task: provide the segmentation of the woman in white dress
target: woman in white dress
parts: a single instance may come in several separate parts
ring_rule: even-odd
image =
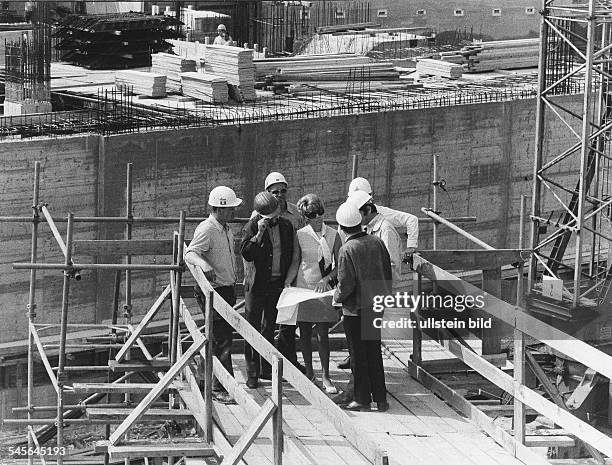
[[[335,284],[337,273],[336,264],[341,242],[336,230],[324,224],[324,206],[320,198],[314,194],[307,194],[298,201],[297,208],[304,217],[307,225],[296,232],[300,251],[299,268],[297,272],[296,286],[323,292],[330,290]],[[312,335],[313,323],[317,330],[319,353],[322,369],[322,380],[325,391],[329,394],[336,394],[337,390],[331,381],[329,374],[329,344],[328,333],[330,325],[337,321],[337,311],[331,306],[315,300],[301,303],[299,326],[302,351],[307,377],[314,381],[315,377],[312,362]]]

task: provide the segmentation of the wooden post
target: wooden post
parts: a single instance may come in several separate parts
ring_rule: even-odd
[[[206,442],[211,442],[213,437],[212,434],[212,394],[213,372],[213,355],[212,351],[213,343],[213,335],[214,291],[210,291],[206,297],[205,314],[205,336],[206,340],[205,347],[205,363],[204,386],[205,413],[206,421],[206,431],[204,431],[204,438]]]
[[[276,408],[272,418],[272,433],[273,455],[273,465],[282,465],[282,455],[284,448],[284,442],[282,426],[282,388],[283,360],[275,355],[272,365],[272,391],[271,396]]]
[[[33,356],[34,346],[33,334],[31,329],[36,315],[36,306],[35,302],[36,286],[36,270],[31,268],[30,273],[29,295],[27,308],[28,326],[28,359],[27,392],[28,420],[32,420],[32,411],[34,400],[34,384],[33,380],[34,372],[34,360]],[[33,216],[31,238],[31,263],[37,262],[37,239],[39,216],[38,206],[39,200],[40,172],[40,162],[36,161],[34,167],[34,177],[33,200],[32,206],[33,212]],[[28,433],[28,450],[31,450],[34,446],[32,435]],[[33,465],[34,456],[28,454],[28,465]]]
[[[173,309],[172,314],[172,321],[171,330],[172,332],[170,340],[171,345],[170,350],[171,357],[170,360],[173,364],[177,359],[176,350],[176,346],[178,342],[180,306],[180,291],[182,280],[182,271],[174,271],[174,290],[172,304]],[[183,257],[184,244],[185,226],[185,211],[181,209],[179,219],[179,231],[176,248],[175,264],[182,265],[184,264]]]
[[[434,213],[438,214],[438,200],[437,196],[438,186],[438,155],[434,153],[433,160],[433,186],[432,199],[433,203],[432,207],[434,211]],[[433,224],[433,250],[437,250],[438,222],[434,221]]]
[[[501,268],[499,267],[495,269],[483,270],[482,285],[482,290],[498,298],[501,298]],[[489,330],[485,329],[481,329],[482,343],[482,354],[497,354],[501,352],[501,341],[500,337],[501,331],[494,328]],[[501,321],[497,320],[497,325],[502,325]]]
[[[514,366],[514,379],[518,384],[523,385],[525,381],[525,345],[523,333],[519,329],[514,329],[514,358],[513,362]],[[514,414],[513,418],[515,439],[525,445],[525,407],[523,403],[515,398],[514,401]],[[523,299],[523,275],[524,271],[522,262],[519,262],[517,277],[516,311],[520,312]],[[519,249],[524,248],[524,228],[526,204],[526,196],[521,196],[519,228]]]
[[[57,422],[57,446],[60,451],[63,446],[63,415],[64,391],[64,370],[66,358],[66,342],[67,330],[68,308],[68,301],[70,288],[71,270],[64,270],[62,300],[60,325],[61,323],[60,334],[60,344],[57,377],[58,383]],[[74,215],[70,212],[68,216],[67,228],[66,251],[64,264],[69,267],[72,263],[71,256],[72,255],[73,225]],[[57,456],[57,465],[63,465],[63,457],[61,454]]]
[[[419,323],[420,319],[418,315],[420,308],[420,303],[411,314],[411,321],[413,321],[415,325],[413,332],[413,346],[412,361],[417,365],[421,365],[422,361],[422,333],[419,327]],[[418,298],[422,291],[422,275],[418,272],[414,272],[412,279],[414,296]],[[414,300],[420,302],[420,300]]]
[[[126,217],[127,221],[125,227],[125,240],[131,240],[133,227],[131,221],[133,214],[133,163],[128,163],[126,171]],[[131,270],[126,270],[125,275],[125,294],[124,315],[127,324],[131,324],[132,308],[131,287],[132,289]],[[126,403],[130,402],[130,393],[124,393],[124,400]],[[126,265],[131,263],[131,256],[126,254],[125,261]],[[131,355],[131,351],[127,350],[125,359],[130,361]],[[125,465],[130,465],[130,459],[125,457],[124,462]],[[126,434],[125,439],[127,442],[128,438],[128,434]]]

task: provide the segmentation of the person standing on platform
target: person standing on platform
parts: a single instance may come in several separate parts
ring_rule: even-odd
[[[378,411],[386,411],[389,407],[387,399],[381,348],[380,330],[375,327],[374,318],[381,315],[373,310],[374,297],[391,295],[391,264],[388,252],[382,240],[363,231],[361,225],[362,217],[356,206],[346,202],[337,209],[336,218],[346,237],[346,242],[339,250],[338,283],[334,296],[335,302],[342,304],[342,310],[345,330],[349,347],[351,370],[354,379],[353,400],[347,404],[343,404],[342,408],[353,411],[368,411],[372,401],[376,402]]]
[[[231,307],[237,302],[234,287],[237,281],[236,265],[234,249],[234,236],[228,225],[234,218],[235,208],[242,203],[233,190],[224,186],[217,186],[210,192],[208,203],[212,208],[209,217],[197,226],[192,240],[186,250],[185,260],[189,263],[202,269],[205,277],[210,282],[214,289]],[[233,376],[231,353],[233,330],[232,326],[216,312],[213,312],[213,353],[229,373]],[[219,381],[215,377],[213,385],[213,399],[223,403],[235,403]],[[196,300],[204,314],[206,302],[205,296],[197,284],[194,288]]]
[[[297,207],[301,214],[306,219],[307,225],[297,231],[297,236],[299,248],[299,266],[297,272],[296,287],[310,289],[320,292],[330,291],[336,281],[338,256],[341,240],[336,230],[324,224],[324,206],[320,198],[314,194],[307,194],[298,201]],[[325,304],[318,301],[308,301],[300,304],[300,314],[305,314],[304,318],[298,321],[300,330],[300,338],[307,377],[314,381],[315,377],[312,361],[312,331],[314,322],[317,331],[319,347],[319,353],[322,369],[322,380],[325,391],[329,394],[337,394],[337,390],[331,381],[329,373],[329,359],[330,355],[328,335],[330,324],[337,322],[337,312],[330,306],[326,308],[320,308]]]
[[[225,25],[220,23],[217,29],[217,38],[216,36],[213,42],[213,45],[219,45],[234,46],[234,42],[232,38],[229,34]]]
[[[281,216],[279,202],[275,196],[269,192],[265,191],[256,195],[254,201],[255,216],[243,227],[241,246],[241,253],[244,260],[253,265],[253,272],[245,280],[245,305],[247,321],[265,337],[270,343],[274,345],[274,331],[276,323],[277,311],[276,305],[283,288],[291,285],[295,277],[288,274],[293,263],[297,261],[297,249],[294,229],[290,221]],[[271,367],[269,363],[260,359],[259,355],[249,344],[245,343],[245,358],[247,366],[247,388],[257,388],[259,379],[271,379]],[[294,364],[298,366],[295,345],[295,325],[281,325],[277,347],[281,354]]]

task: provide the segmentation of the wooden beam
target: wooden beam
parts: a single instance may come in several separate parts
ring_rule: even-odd
[[[274,402],[268,398],[261,408],[260,411],[253,421],[234,446],[229,454],[224,459],[220,465],[237,465],[243,457],[249,447],[255,440],[257,436],[271,417],[276,409]]]
[[[445,269],[450,269],[466,271],[492,269],[499,268],[503,266],[525,261],[526,252],[518,249],[498,249],[494,250],[478,249],[472,250],[419,250],[419,255],[429,261]]]
[[[171,420],[190,419],[194,417],[190,410],[182,409],[161,409],[150,409],[144,412],[140,419],[141,420],[152,421],[150,420],[158,421]],[[132,410],[123,408],[109,408],[97,407],[95,408],[87,408],[86,413],[87,417],[93,419],[120,419],[122,420],[129,416]]]
[[[575,439],[565,435],[559,436],[545,436],[529,435],[525,437],[525,445],[529,447],[575,447],[576,443]]]
[[[172,366],[168,360],[163,360],[151,359],[153,360],[141,361],[132,361],[118,362],[114,360],[110,360],[108,363],[108,368],[115,372],[140,371],[167,371]]]
[[[132,457],[167,457],[170,452],[175,457],[189,456],[210,457],[215,455],[214,449],[208,443],[197,443],[169,443],[137,444],[131,444],[119,446],[109,445],[107,450],[111,459],[128,459]]]
[[[163,291],[146,314],[142,319],[134,331],[130,335],[123,348],[116,354],[115,359],[118,362],[124,359],[129,350],[158,312],[161,308],[165,300],[171,294],[171,288],[169,284]]]
[[[205,344],[206,340],[202,335],[198,338],[194,338],[194,342],[180,358],[159,381],[154,389],[149,392],[145,397],[125,420],[113,433],[109,438],[110,444],[115,445],[120,439],[129,429],[144,413],[159,396],[172,382],[176,376],[187,364],[194,355],[199,352],[200,348]]]
[[[215,310],[223,318],[264,358],[272,364],[274,355],[283,360],[283,377],[290,382],[299,393],[315,407],[319,409],[340,433],[346,437],[347,441],[375,465],[382,465],[388,462],[387,452],[374,441],[371,437],[360,430],[346,413],[309,380],[240,315],[215,292]],[[200,288],[205,294],[214,290],[203,274],[200,268],[187,263],[188,267]]]
[[[172,255],[173,245],[173,240],[137,240],[131,239],[129,240],[75,240],[73,243],[73,253],[81,255],[99,256],[110,255],[108,256],[141,255]]]
[[[73,383],[72,388],[73,392],[81,394],[84,393],[136,393],[145,394],[147,393],[156,386],[156,384],[146,383],[122,383],[118,384],[108,383]]]
[[[36,328],[31,321],[29,324],[29,329],[32,335],[41,359],[56,393],[59,391],[59,387],[56,376],[50,363],[46,355],[45,350],[42,344]]]
[[[271,398],[276,407],[275,411],[272,418],[272,435],[273,457],[273,465],[282,465],[282,455],[284,447],[282,421],[282,386],[283,360],[276,357],[272,365],[272,389]]]
[[[487,293],[484,298],[484,310],[491,315],[530,336],[545,343],[551,347],[598,372],[607,378],[612,379],[612,357],[590,345],[571,336],[547,324],[523,311],[519,311],[512,305]],[[482,295],[482,291],[476,287],[462,280],[422,258],[415,253],[413,258],[415,268],[427,278],[438,282],[441,287],[456,294],[477,296]]]

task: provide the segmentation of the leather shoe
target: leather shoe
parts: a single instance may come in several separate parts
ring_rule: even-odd
[[[332,401],[336,404],[341,405],[350,403],[353,399],[353,393],[348,391],[342,391],[341,393],[333,397],[332,396]]]
[[[350,356],[347,356],[343,361],[337,364],[338,369],[350,369],[350,360],[351,360]]]
[[[247,379],[246,386],[250,389],[255,389],[258,387],[259,383],[257,378],[251,378],[251,377]]]
[[[348,404],[342,405],[341,404],[341,408],[345,410],[352,411],[368,411],[369,407],[363,404],[361,404],[355,401],[353,401]]]
[[[377,411],[380,412],[386,412],[389,408],[389,403],[385,401],[386,402],[377,402]]]

